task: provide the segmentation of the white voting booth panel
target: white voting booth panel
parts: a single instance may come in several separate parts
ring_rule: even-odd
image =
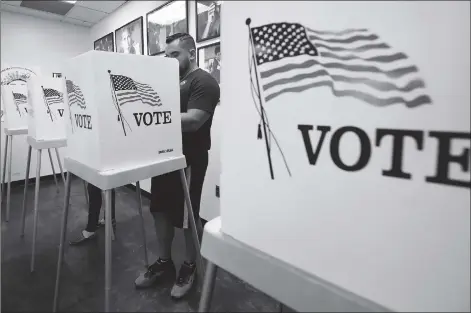
[[[153,163],[177,157],[182,157],[182,148],[178,72],[178,62],[172,59],[120,54],[98,51],[91,51],[69,60],[65,74],[68,93],[68,148],[67,155],[82,164],[99,172],[121,169]]]
[[[237,83],[238,88],[223,88],[221,101],[224,105],[221,186],[221,210],[222,232],[240,241],[316,276],[392,310],[403,311],[470,311],[470,4],[463,2],[360,2],[310,1],[250,2],[228,1],[223,7],[226,26],[222,30],[222,52],[229,63],[224,66],[222,81]],[[265,124],[259,114],[259,89],[264,110]],[[255,46],[255,59],[246,52]],[[273,171],[273,180],[270,171],[270,159]]]
[[[2,125],[5,128],[11,130],[27,130],[28,126],[28,90],[26,85],[5,85],[1,87],[2,109],[5,116],[5,119]]]
[[[39,75],[31,78],[28,82],[28,95],[30,106],[28,122],[28,136],[37,141],[62,140],[66,140],[66,123],[64,99],[65,87],[65,78],[55,78]]]

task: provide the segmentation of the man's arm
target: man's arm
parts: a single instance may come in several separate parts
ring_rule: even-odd
[[[215,80],[210,77],[203,76],[202,78],[194,81],[193,84],[187,108],[187,112],[181,114],[182,132],[196,132],[210,117],[213,113],[219,100],[220,92],[219,86]]]
[[[196,131],[209,119],[210,115],[209,113],[203,110],[199,109],[189,109],[186,113],[182,113],[181,115],[182,131],[185,132],[194,132]]]

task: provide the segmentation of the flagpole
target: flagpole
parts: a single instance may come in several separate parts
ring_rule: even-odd
[[[50,117],[52,122],[53,122],[52,112],[49,106],[49,104],[45,95],[44,91],[44,87],[42,85],[41,87],[43,91],[43,95],[44,101],[49,112]]]
[[[248,27],[249,34],[252,47],[252,57],[254,64],[255,73],[257,85],[259,102],[260,104],[261,117],[262,121],[266,147],[269,166],[270,171],[271,179],[274,180],[274,173],[272,164],[270,147],[268,141],[267,133],[267,129],[265,115],[262,98],[259,83],[257,65],[256,59],[254,53],[254,49],[255,49],[252,35],[250,27],[251,20],[252,19],[248,18],[246,20],[246,24]]]
[[[110,87],[112,91],[112,95],[113,101],[115,106],[118,111],[118,115],[120,119],[125,136],[127,136],[125,129],[122,113],[120,109],[119,104],[117,101],[115,91],[113,87],[113,84],[111,76],[111,70],[108,70],[108,71],[110,78]]]

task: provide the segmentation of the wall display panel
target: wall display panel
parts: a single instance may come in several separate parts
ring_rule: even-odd
[[[220,43],[219,42],[206,46],[198,48],[198,66],[209,73],[217,80],[218,84],[220,84],[221,60]]]
[[[112,32],[108,34],[99,39],[94,42],[94,50],[104,51],[113,52],[115,51],[114,37],[114,33]]]
[[[116,47],[116,51],[120,53],[133,54],[142,55],[144,51],[143,28],[143,17],[138,17],[138,18],[121,27],[115,31]]]
[[[219,37],[221,29],[221,11],[222,1],[195,1],[196,11],[196,41],[199,42]]]
[[[187,1],[172,1],[148,13],[146,17],[147,25],[147,37],[148,55],[156,55],[164,53],[166,45],[165,41],[167,37],[173,34],[183,32],[187,34],[189,30],[188,23],[188,6]]]

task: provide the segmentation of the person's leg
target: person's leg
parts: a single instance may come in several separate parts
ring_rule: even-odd
[[[77,239],[70,241],[70,245],[78,245],[86,242],[92,239],[96,239],[96,230],[98,226],[99,215],[102,204],[102,199],[101,190],[97,187],[89,183],[88,182],[87,191],[88,189],[89,202],[88,219],[86,228],[82,231],[80,235]]]
[[[174,200],[180,199],[175,195],[176,189],[178,192],[178,172],[173,172],[167,174],[152,178],[151,185],[151,199],[150,210],[154,220],[155,228],[157,239],[157,254],[158,258],[156,262],[149,266],[146,272],[142,274],[136,279],[135,284],[136,288],[144,288],[149,287],[162,280],[167,278],[174,279],[176,273],[174,264],[171,258],[171,247],[174,235],[174,222],[170,213],[176,206],[179,201]]]
[[[181,298],[187,294],[192,288],[196,274],[196,258],[197,252],[194,243],[193,234],[191,230],[191,225],[187,225],[190,227],[183,229],[186,246],[186,255],[185,260],[180,269],[177,280],[171,291],[171,296],[175,298]],[[190,188],[190,198],[199,237],[198,240],[201,240],[202,230],[201,221],[199,217],[201,195],[205,176],[208,164],[208,154],[206,153],[190,159],[189,175],[187,175],[188,184]]]
[[[115,189],[112,189],[112,222],[113,230],[116,231],[116,225],[115,210],[116,194]],[[105,218],[103,218],[97,223],[98,227],[104,227],[105,225]]]
[[[100,212],[102,204],[102,198],[101,189],[89,183],[88,185],[89,205],[88,219],[87,226],[85,230],[88,232],[96,232]]]

